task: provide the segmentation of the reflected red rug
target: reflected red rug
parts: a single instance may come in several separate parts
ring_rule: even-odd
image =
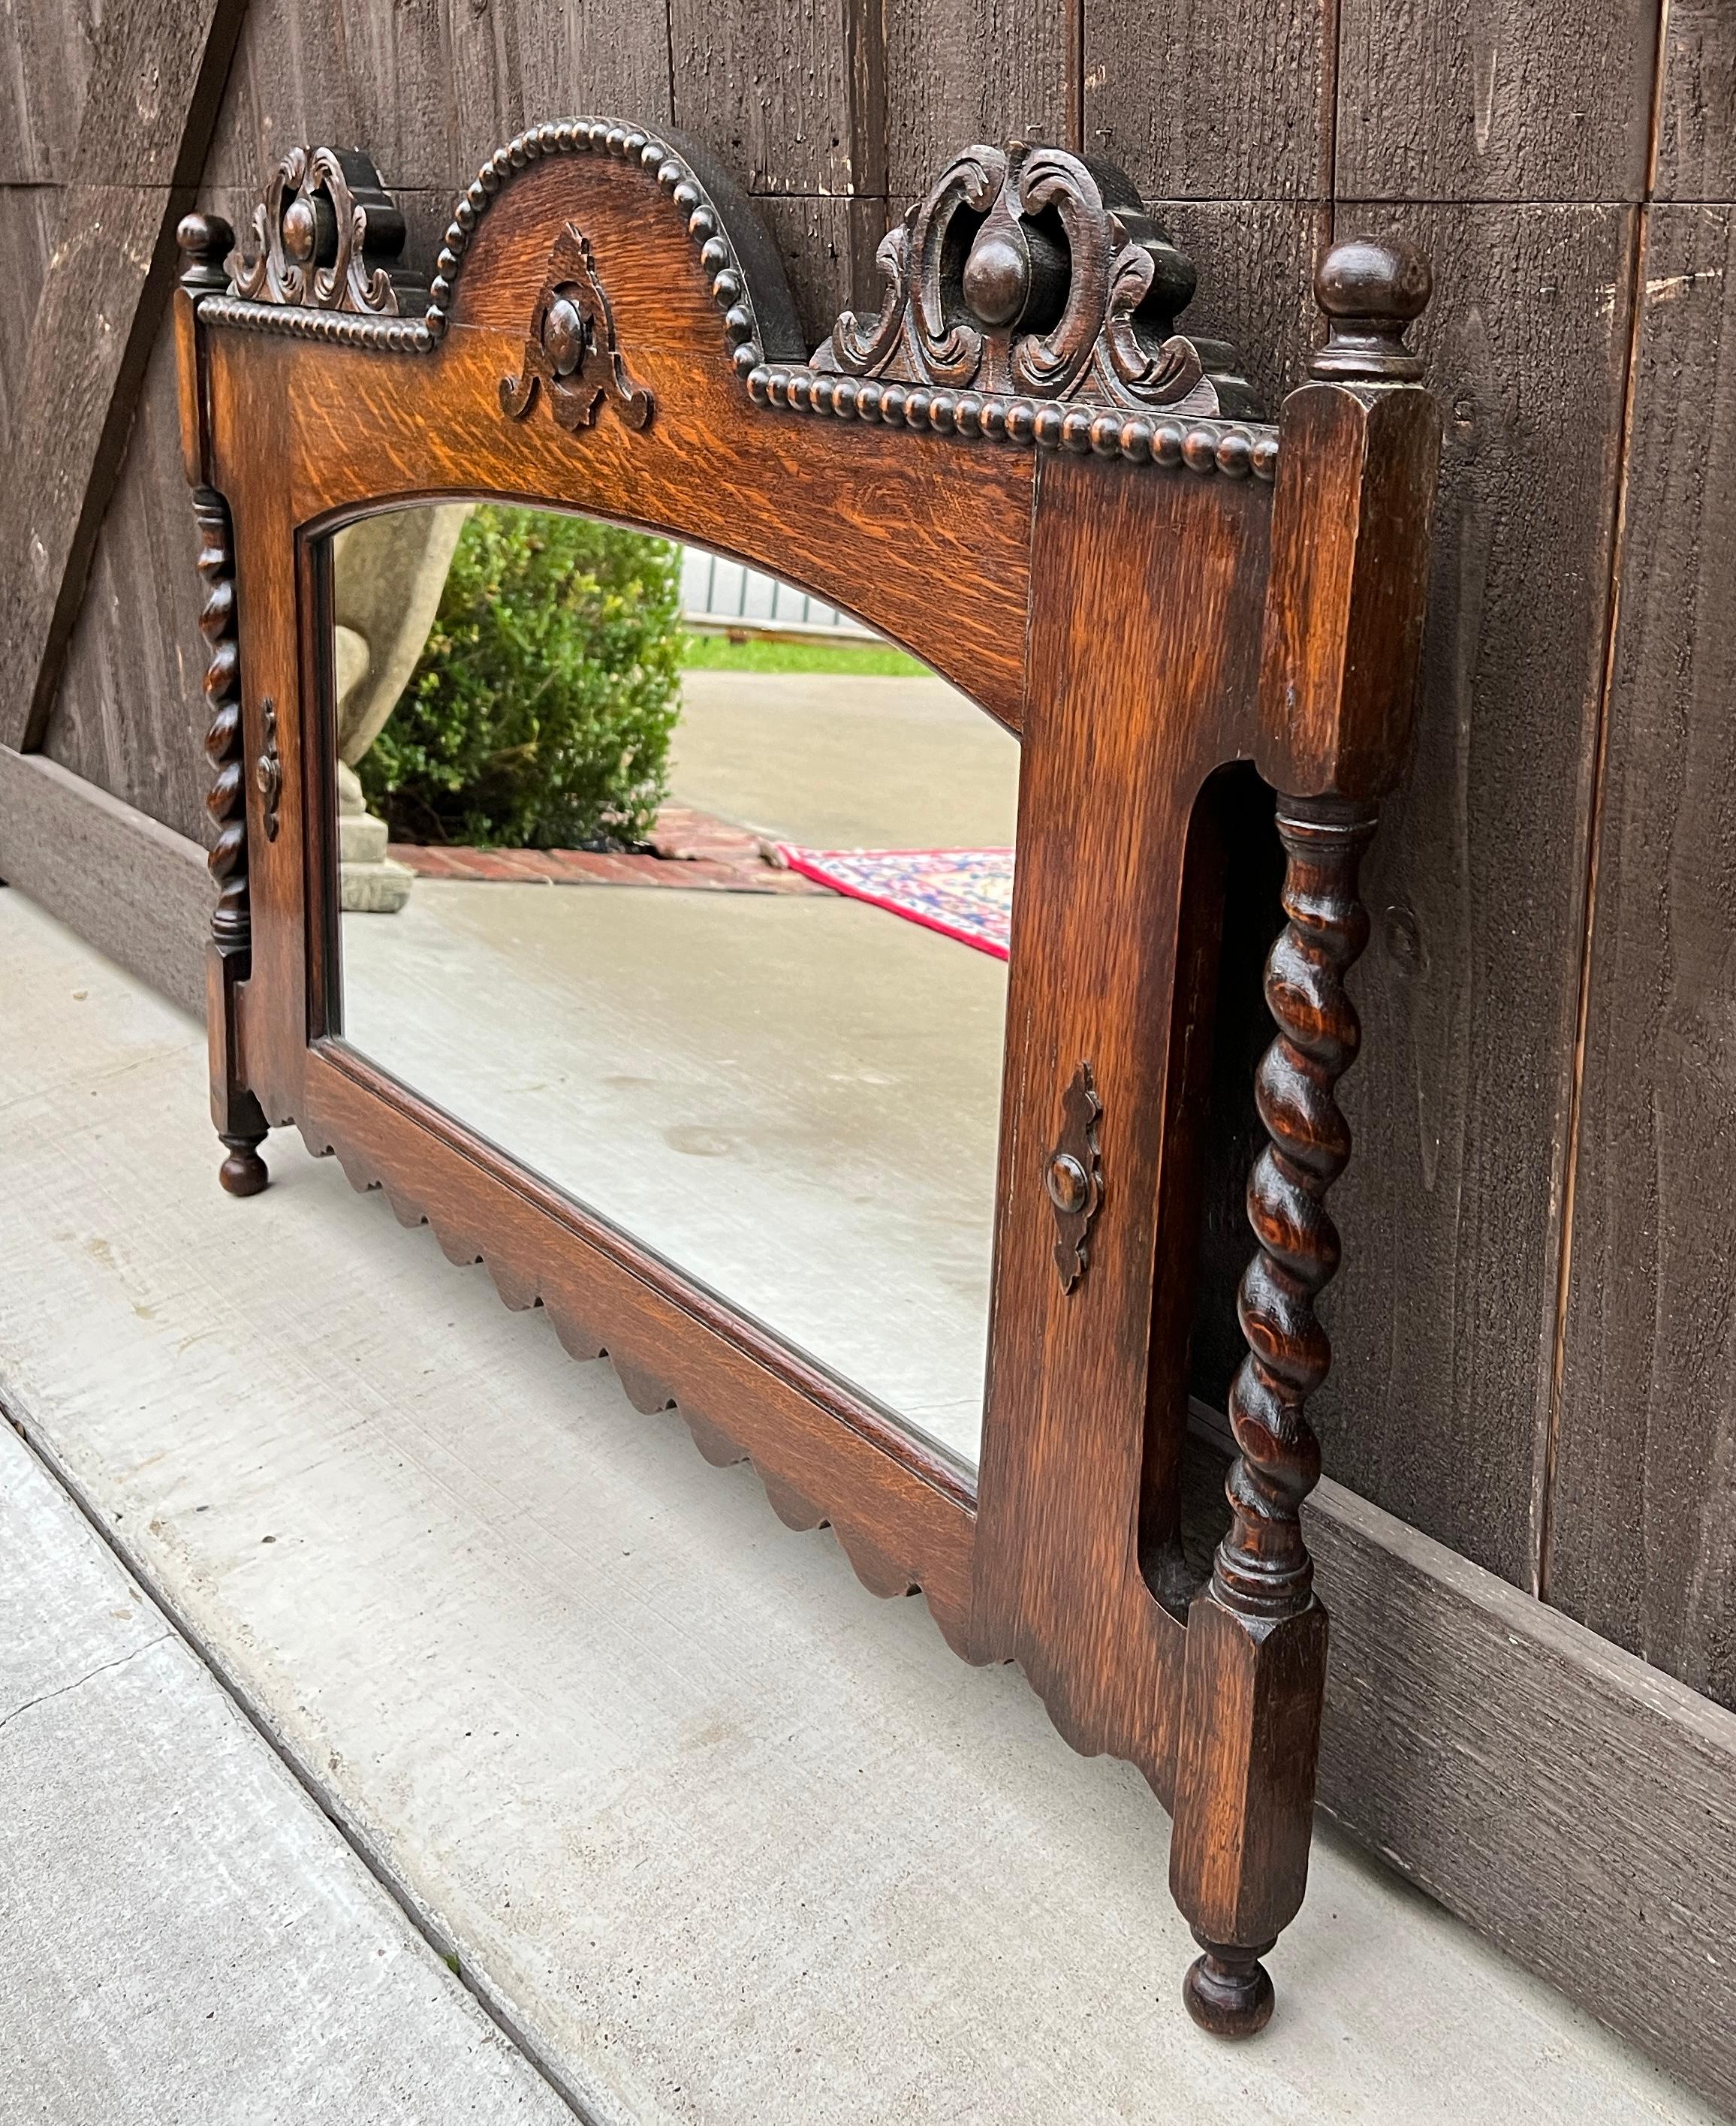
[[[1014,850],[1004,848],[923,851],[821,850],[778,843],[779,852],[793,872],[1004,960],[1008,957]]]

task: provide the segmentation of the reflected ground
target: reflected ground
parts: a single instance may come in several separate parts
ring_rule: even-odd
[[[861,1388],[962,1461],[974,1463],[980,1429],[1006,980],[1004,961],[861,902],[826,893],[795,895],[422,879],[398,915],[343,917],[346,1036],[403,1080]],[[674,735],[670,800],[781,839],[822,848],[1009,847],[1014,839],[1017,743],[933,676],[698,670],[684,673],[682,716]]]

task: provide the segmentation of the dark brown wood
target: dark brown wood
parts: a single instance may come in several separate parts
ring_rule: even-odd
[[[1285,404],[1260,678],[1259,765],[1280,787],[1276,824],[1286,857],[1283,928],[1267,961],[1264,995],[1278,1032],[1255,1074],[1256,1106],[1267,1137],[1248,1184],[1247,1208],[1258,1249],[1240,1284],[1237,1314],[1248,1347],[1228,1397],[1236,1453],[1225,1484],[1231,1523],[1215,1553],[1210,1583],[1190,1609],[1183,1733],[1177,1772],[1171,1885],[1203,1949],[1183,1987],[1194,2020],[1217,2034],[1252,2035],[1270,2018],[1273,1991],[1261,1960],[1303,1900],[1327,1638],[1300,1515],[1320,1475],[1320,1451],[1305,1406],[1326,1379],[1332,1353],[1314,1303],[1342,1259],[1338,1230],[1323,1199],[1349,1161],[1350,1134],[1335,1091],[1360,1047],[1361,1028],[1344,980],[1369,939],[1357,876],[1374,829],[1373,797],[1397,778],[1408,744],[1417,671],[1438,430],[1430,400],[1409,388],[1422,367],[1403,339],[1431,291],[1427,264],[1412,246],[1347,240],[1323,255],[1315,283],[1329,335],[1309,364],[1314,381]],[[1229,1695],[1248,1708],[1241,1722],[1212,1722],[1205,1710]]]
[[[1309,363],[1314,385],[1293,394],[1285,407],[1285,463],[1275,502],[1271,588],[1267,604],[1257,763],[1268,783],[1296,797],[1326,794],[1370,801],[1395,782],[1408,749],[1422,639],[1423,576],[1438,466],[1439,423],[1426,395],[1390,387],[1417,381],[1423,365],[1406,347],[1403,334],[1429,300],[1430,269],[1412,244],[1349,239],[1324,254],[1316,280],[1317,297],[1328,321],[1328,340]]]
[[[1340,210],[1340,229],[1412,234],[1429,253],[1436,294],[1413,335],[1436,393],[1448,407],[1412,767],[1389,799],[1363,876],[1375,934],[1354,983],[1368,1046],[1344,1098],[1359,1151],[1338,1188],[1354,1272],[1335,1291],[1332,1329],[1339,1363],[1310,1408],[1329,1475],[1518,1585],[1534,1587],[1559,1269],[1559,1233],[1586,888],[1586,857],[1627,352],[1630,218],[1620,208],[1427,207]]]
[[[611,309],[585,235],[569,222],[555,239],[546,274],[527,325],[523,358],[517,375],[501,380],[502,409],[513,419],[526,416],[541,391],[557,423],[570,431],[592,425],[606,401],[611,399],[629,425],[643,428],[655,414],[653,396],[634,382],[618,347]]]
[[[1663,12],[1653,191],[1659,199],[1728,202],[1736,198],[1736,23],[1719,0],[1672,0]]]
[[[771,245],[734,189],[672,139],[603,117],[535,126],[490,158],[460,201],[424,293],[395,267],[401,224],[363,156],[294,149],[272,182],[252,248],[215,286],[222,224],[190,218],[180,307],[185,451],[205,539],[219,900],[210,1023],[226,1186],[262,1186],[259,1132],[288,1119],[460,1261],[485,1260],[508,1305],[545,1304],[569,1349],[608,1354],[639,1408],[682,1410],[709,1459],[749,1456],[790,1526],[831,1525],[875,1592],[923,1591],[951,1643],[973,1660],[1017,1657],[1074,1745],[1130,1757],[1164,1798],[1178,1791],[1177,1892],[1209,1949],[1191,1994],[1217,2028],[1249,2027],[1271,2010],[1262,1954],[1301,1897],[1325,1643],[1295,1510],[1317,1468],[1300,1404],[1325,1367],[1309,1302],[1337,1258],[1318,1198],[1343,1161],[1331,1087],[1355,1042],[1340,976],[1358,938],[1353,886],[1366,784],[1389,781],[1401,757],[1422,579],[1417,517],[1433,472],[1432,408],[1397,340],[1423,281],[1407,253],[1361,246],[1333,254],[1322,282],[1342,343],[1322,357],[1349,423],[1243,423],[1228,352],[1169,330],[1192,270],[1144,218],[1125,177],[1055,151],[973,149],[951,165],[889,251],[894,295],[878,324],[843,319],[809,366]],[[336,980],[323,532],[361,510],[447,490],[564,504],[715,545],[850,606],[969,688],[1024,740],[988,1396],[979,1490],[803,1358],[343,1048]],[[1298,768],[1285,817],[1293,917],[1268,990],[1283,1032],[1262,1088],[1275,1146],[1252,1195],[1263,1250],[1243,1314],[1258,1353],[1237,1393],[1238,1526],[1191,1618],[1145,1552],[1176,1552],[1191,1257],[1197,1244],[1196,1042],[1215,924],[1191,828],[1203,785],[1255,753]],[[1319,499],[1286,515],[1272,498],[1289,435]],[[964,257],[948,227],[964,211],[981,219]],[[1300,593],[1322,608],[1305,629],[1285,608]]]
[[[943,0],[885,10],[850,0],[842,38],[883,43],[886,182],[871,176],[874,125],[791,83],[772,92],[851,146],[851,194],[792,191],[761,203],[797,296],[804,347],[815,347],[839,309],[873,309],[887,189],[902,210],[963,139],[1045,139],[1118,159],[1201,276],[1189,325],[1237,347],[1262,409],[1300,381],[1310,334],[1313,259],[1334,229],[1408,229],[1427,242],[1442,291],[1418,337],[1450,423],[1415,773],[1390,801],[1365,875],[1375,935],[1353,980],[1370,1048],[1344,1090],[1358,1151],[1337,1193],[1350,1237],[1349,1271],[1333,1291],[1335,1371],[1311,1406],[1329,1472],[1526,1586],[1542,1537],[1567,1135],[1611,536],[1620,503],[1630,297],[1649,279],[1659,307],[1705,296],[1643,256],[1628,217],[1654,84],[1631,64],[1657,9],[1477,6],[1446,17],[1379,0],[1273,15],[1240,0],[1197,0],[1160,13],[1119,0],[979,12]],[[406,215],[410,262],[431,275],[455,188],[531,116],[585,99],[661,122],[673,115],[666,14],[613,0],[555,9],[509,0],[391,8],[382,0],[251,0],[201,197],[243,224],[285,147],[309,138],[368,143]],[[194,589],[174,430],[172,352],[160,335],[44,742],[55,760],[186,836],[205,829]],[[1560,1812],[1529,1818],[1531,1721],[1520,1698],[1486,1745],[1490,1772],[1472,1839],[1443,1831],[1432,1859],[1436,1887],[1465,1882],[1469,1916],[1551,1974],[1611,2020],[1612,1988],[1652,1983],[1627,1953],[1679,1892],[1659,1845],[1624,1862],[1645,1893],[1598,1944],[1526,1931],[1574,1854],[1607,1841]],[[7,20],[16,64],[0,73],[0,179],[50,188],[0,196],[0,241],[26,263],[0,313],[0,399],[18,390],[35,284],[60,221],[58,185],[78,176],[78,116],[93,48],[84,11],[58,0],[20,0]],[[1727,0],[1670,0],[1658,106],[1657,195],[1729,201],[1736,40]],[[1231,1250],[1209,1279],[1194,1358],[1197,1391],[1222,1402],[1230,1375],[1252,1044],[1241,1042],[1212,1143],[1207,1236]],[[125,928],[125,903],[89,890],[59,822],[87,802],[61,777],[26,843],[56,911],[106,945],[182,959]],[[762,50],[768,74],[800,64],[811,33],[761,23],[754,0],[719,0],[719,35]],[[1347,1752],[1392,1854],[1407,1854],[1409,1793],[1382,1784],[1385,1745]],[[1682,470],[1648,514],[1659,569],[1692,531],[1703,489]],[[1507,1637],[1454,1638],[1440,1605],[1422,1607],[1416,1662],[1497,1662]],[[1626,1264],[1595,1246],[1569,1268],[1581,1321],[1624,1297]],[[725,106],[687,95],[678,116],[744,182],[752,168]],[[1689,1069],[1655,1079],[1659,1141],[1695,1134],[1699,1076]],[[1676,1289],[1691,1260],[1679,1245],[1659,1256],[1658,1302],[1670,1319],[1701,1319],[1722,1287]],[[1648,1649],[1693,1675],[1696,1641],[1664,1609],[1666,1580],[1646,1598]],[[1337,1665],[1407,1694],[1411,1676],[1339,1632]],[[1272,911],[1225,976],[1232,1004],[1251,993],[1278,915]],[[1612,1485],[1640,1479],[1615,1434],[1599,1457],[1604,1527],[1621,1514]],[[1639,725],[1630,773],[1668,777],[1672,725]],[[1718,2020],[1700,2014],[1644,2039],[1671,2062]],[[1602,952],[1639,912],[1630,892],[1602,924]],[[1373,1615],[1385,1568],[1356,1552]],[[1408,189],[1428,205],[1367,208]]]
[[[227,1153],[219,1169],[220,1183],[232,1196],[249,1197],[267,1187],[269,1174],[258,1150],[267,1128],[257,1099],[247,1082],[240,1046],[238,992],[251,974],[252,918],[248,868],[248,782],[241,681],[233,530],[227,503],[207,480],[211,463],[207,376],[195,324],[196,303],[226,285],[221,261],[231,251],[233,231],[219,217],[187,216],[177,233],[182,272],[177,296],[184,450],[199,537],[196,568],[204,593],[199,623],[208,656],[203,687],[210,720],[205,750],[215,773],[206,805],[217,834],[208,861],[218,898],[211,915],[207,1013],[214,1122]],[[274,719],[268,727],[270,754],[261,753],[258,795],[267,839],[275,839],[281,781]]]
[[[888,286],[880,313],[866,319],[846,312],[813,361],[815,369],[843,376],[957,391],[1071,400],[1128,411],[1212,415],[1246,411],[1249,398],[1229,347],[1177,334],[1174,319],[1191,298],[1196,279],[1191,265],[1149,218],[1125,178],[1057,149],[1016,144],[1007,150],[975,149],[953,162],[883,241],[878,257]]]
[[[1089,1064],[1082,1062],[1068,1082],[1062,1104],[1064,1127],[1045,1160],[1044,1181],[1057,1226],[1054,1259],[1064,1290],[1071,1290],[1088,1266],[1089,1229],[1102,1200],[1103,1178],[1097,1130],[1102,1112]]]
[[[81,112],[77,159],[78,182],[62,197],[58,235],[31,333],[21,397],[31,409],[0,505],[0,662],[10,678],[0,715],[0,742],[26,752],[40,746],[173,271],[174,227],[205,158],[243,13],[242,0],[131,0],[106,14]],[[69,349],[88,347],[87,359],[68,360]]]
[[[1304,1406],[1327,1375],[1331,1351],[1314,1303],[1338,1268],[1342,1245],[1323,1198],[1349,1160],[1349,1132],[1335,1096],[1337,1080],[1356,1058],[1361,1032],[1343,977],[1366,944],[1369,922],[1356,896],[1357,868],[1373,829],[1372,813],[1343,799],[1280,799],[1276,820],[1288,861],[1283,900],[1288,921],[1268,960],[1265,994],[1278,1032],[1256,1079],[1259,1113],[1269,1138],[1248,1182],[1248,1212],[1259,1248],[1243,1280],[1238,1311],[1249,1349],[1229,1393],[1229,1420],[1238,1452],[1225,1484],[1232,1521],[1215,1557],[1210,1582],[1188,1613],[1187,1709],[1177,1780],[1171,1885],[1203,1947],[1183,1991],[1194,2019],[1221,2034],[1251,2034],[1271,2013],[1271,1985],[1259,1960],[1301,1904],[1328,1632],[1300,1525],[1300,1507],[1319,1479],[1320,1454]],[[1224,1727],[1202,1716],[1226,1692],[1250,1702],[1247,1720]],[[1257,1867],[1248,1867],[1234,1827],[1263,1840]]]
[[[1658,0],[1610,0],[1597,7],[1549,8],[1541,0],[1467,0],[1447,12],[1417,8],[1411,0],[1337,0],[1339,31],[1337,178],[1341,196],[1356,199],[1555,201],[1635,199],[1646,182],[1653,66],[1658,15]]]
[[[1736,691],[1736,600],[1729,594],[1736,518],[1736,383],[1724,356],[1736,262],[1736,210],[1670,206],[1652,210],[1635,386],[1632,446],[1609,706],[1571,1235],[1572,1257],[1545,1563],[1545,1594],[1569,1613],[1726,1705],[1736,1706],[1736,1538],[1729,1510],[1736,1429],[1728,1382],[1736,1273],[1736,1055],[1730,1037],[1732,864],[1736,864],[1736,775],[1729,714]]]
[[[255,215],[250,248],[237,252],[229,262],[229,284],[236,295],[245,300],[369,316],[398,316],[408,304],[425,302],[425,292],[413,277],[399,272],[406,225],[394,201],[383,191],[374,164],[360,150],[295,148],[280,164]]]

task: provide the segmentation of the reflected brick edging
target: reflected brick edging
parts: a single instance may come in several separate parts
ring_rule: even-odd
[[[499,848],[391,843],[389,854],[424,878],[471,882],[495,881],[559,885],[604,885],[792,895],[828,894],[831,889],[767,860],[760,836],[692,808],[668,806],[658,812],[649,853]]]

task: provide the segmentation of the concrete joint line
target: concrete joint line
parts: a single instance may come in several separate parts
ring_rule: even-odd
[[[476,2001],[507,2042],[522,2056],[583,2126],[603,2126],[597,2115],[517,2018],[508,2001],[464,1960],[459,1943],[446,1932],[347,1815],[338,1798],[323,1785],[316,1772],[291,1750],[235,1680],[227,1666],[181,1613],[172,1599],[103,1515],[26,1416],[0,1391],[0,1416],[167,1622],[170,1628],[133,1651],[0,1717],[0,1728],[35,1705],[67,1694],[109,1669],[118,1668],[166,1638],[179,1638],[241,1717],[285,1768],[415,1931],[451,1971],[457,1982]]]

